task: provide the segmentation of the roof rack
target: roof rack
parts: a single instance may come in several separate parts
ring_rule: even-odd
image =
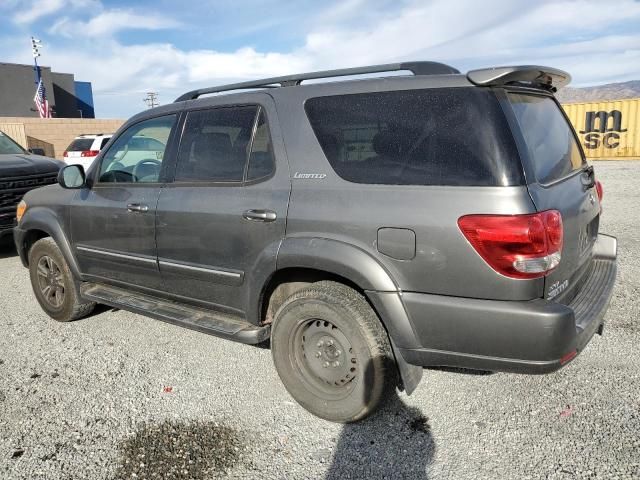
[[[431,75],[460,74],[458,70],[448,65],[437,62],[419,61],[421,62],[408,62],[385,64],[343,69],[319,71],[264,79],[193,90],[186,93],[177,98],[175,102],[197,99],[201,95],[226,91],[263,88],[274,88],[299,85],[306,80],[377,73],[396,71],[410,71],[415,75]]]

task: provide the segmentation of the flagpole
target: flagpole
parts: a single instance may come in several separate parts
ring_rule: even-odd
[[[40,103],[43,103],[44,107],[38,106],[41,118],[50,118],[50,112],[49,110],[45,92],[44,85],[42,85],[42,93],[40,93],[41,89],[42,80],[41,69],[38,64],[37,57],[40,56],[41,41],[32,36],[31,39],[32,48],[32,52],[34,60],[34,73],[36,88],[36,96],[41,95]],[[43,113],[43,107],[44,109],[44,116]]]
[[[40,84],[39,83],[41,79],[41,75],[40,68],[37,62],[37,58],[35,56],[34,59],[34,66],[35,78],[35,82],[36,86]]]
[[[40,68],[37,61],[37,57],[39,56],[39,49],[38,47],[39,41],[32,36],[31,39],[32,46],[32,50],[34,61],[35,84],[38,85],[41,79],[41,75]]]

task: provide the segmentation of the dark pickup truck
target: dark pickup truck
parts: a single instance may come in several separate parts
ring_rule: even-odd
[[[31,190],[39,187],[56,183],[58,172],[64,164],[59,161],[39,155],[32,154],[24,149],[6,134],[0,131],[0,238],[11,234],[13,229],[16,225],[16,207],[26,193]]]

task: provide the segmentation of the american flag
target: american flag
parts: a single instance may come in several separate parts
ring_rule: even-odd
[[[48,101],[45,94],[45,88],[41,78],[40,81],[39,80],[34,100],[41,119],[42,118],[51,118]]]

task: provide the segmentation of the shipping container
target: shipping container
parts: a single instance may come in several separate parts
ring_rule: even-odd
[[[640,98],[609,101],[573,103],[563,104],[563,107],[572,123],[579,137],[586,155],[590,159],[640,159]]]

